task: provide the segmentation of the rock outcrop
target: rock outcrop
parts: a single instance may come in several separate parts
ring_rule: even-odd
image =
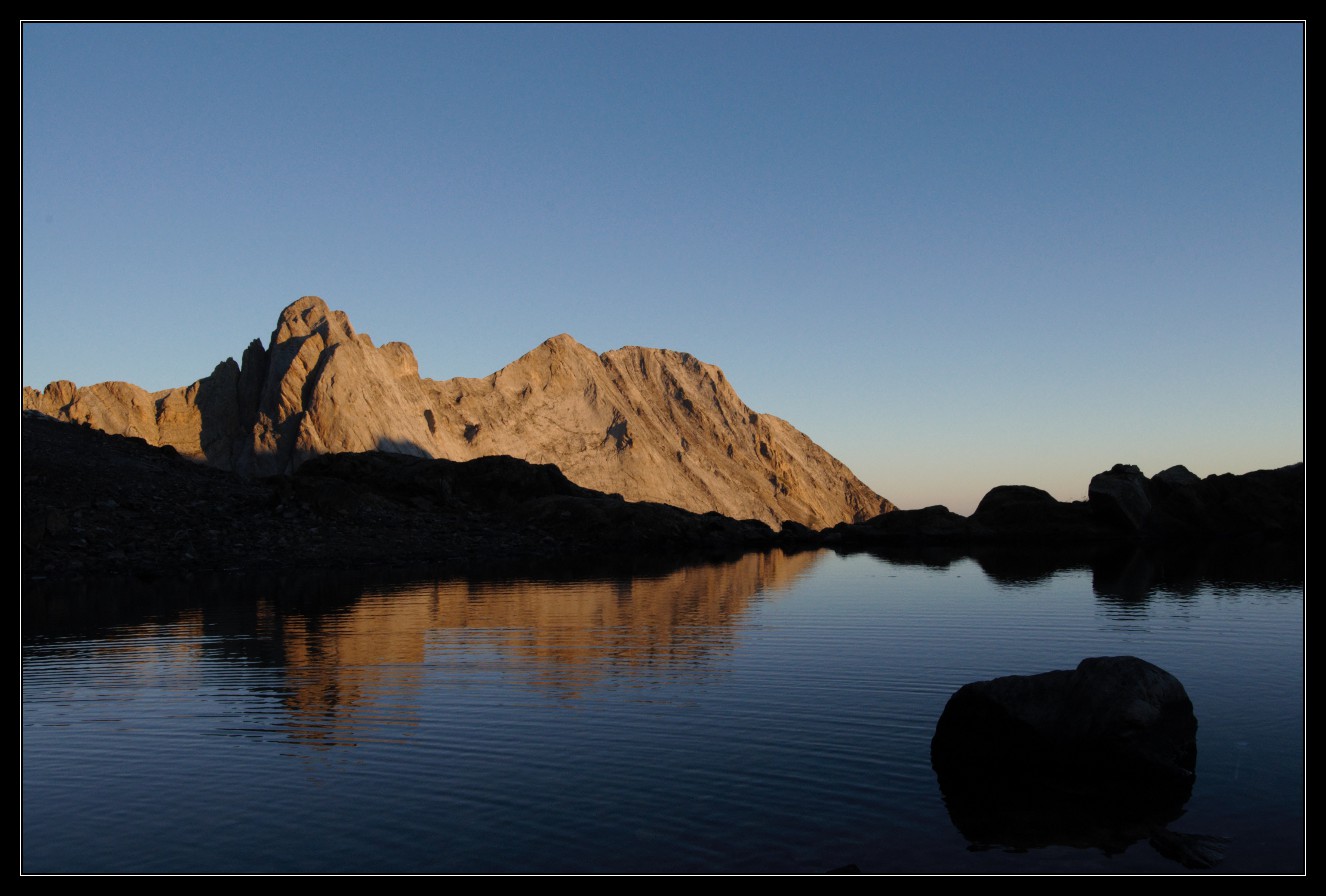
[[[1136,466],[1120,464],[1091,478],[1088,501],[1060,502],[1043,490],[1025,485],[1002,485],[989,490],[970,517],[963,517],[940,505],[914,510],[898,510],[858,523],[840,523],[824,536],[836,546],[863,548],[923,544],[1013,544],[1060,553],[1071,545],[1207,543],[1231,539],[1293,544],[1303,538],[1305,517],[1305,467],[1302,462],[1277,469],[1207,476],[1204,480],[1179,465],[1147,478]]]
[[[359,573],[423,568],[442,576],[622,576],[672,570],[683,564],[733,559],[751,550],[766,551],[778,546],[778,535],[764,522],[734,520],[715,513],[698,514],[665,504],[633,502],[575,485],[552,465],[535,465],[510,457],[489,457],[460,462],[385,452],[326,454],[312,459],[293,474],[258,478],[243,477],[184,459],[174,448],[149,446],[142,438],[117,436],[25,411],[21,423],[22,505],[22,566],[26,587],[79,588],[78,582],[144,580],[226,572],[267,575],[275,571]]]
[[[1152,509],[1152,504],[1148,493],[1146,477],[1136,465],[1115,464],[1112,468],[1093,477],[1088,486],[1088,501],[1096,514],[1120,528],[1136,531],[1141,529]]]
[[[554,463],[576,484],[625,497],[778,525],[787,520],[816,528],[869,519],[894,507],[855,477],[849,469],[784,420],[753,411],[742,402],[720,369],[684,353],[633,346],[598,355],[566,335],[556,336],[485,379],[422,380],[411,348],[397,341],[379,347],[319,298],[306,296],[284,309],[266,349],[255,339],[238,363],[229,358],[192,385],[151,394],[128,383],[105,383],[82,388],[61,380],[40,391],[24,387],[23,406],[53,417],[175,448],[184,456],[248,475],[291,473],[310,458],[326,454],[380,450],[429,458],[462,460],[507,454],[538,464]]]
[[[1168,672],[1133,656],[1086,658],[1076,668],[1025,676],[1011,676],[965,685],[950,698],[937,725],[932,744],[932,760],[939,773],[956,778],[971,776],[1008,786],[1011,781],[1031,778],[1078,795],[1089,793],[1113,797],[1122,788],[1177,788],[1189,790],[1196,761],[1196,722],[1191,701],[1181,683]]]
[[[1148,539],[1195,539],[1255,535],[1265,538],[1295,539],[1303,535],[1305,514],[1305,472],[1302,462],[1286,467],[1237,475],[1229,474],[1215,475],[1200,479],[1183,466],[1173,466],[1148,479],[1136,466],[1118,465],[1093,477],[1089,489],[1089,503],[1096,517],[1119,532]]]
[[[1223,838],[1174,832],[1166,826],[1182,815],[1194,783],[1197,721],[1183,684],[1166,671],[1133,656],[1086,658],[1075,669],[1001,678],[964,685],[949,700],[937,724],[932,744],[932,761],[953,822],[975,848],[1001,847],[1022,850],[1052,845],[1099,848],[1110,854],[1122,851],[1135,841],[1147,839],[1164,855],[1192,868],[1208,868],[1220,861]]]

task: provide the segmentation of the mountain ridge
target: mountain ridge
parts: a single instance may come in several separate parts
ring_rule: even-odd
[[[23,407],[62,419],[172,447],[185,456],[249,475],[284,474],[320,454],[380,450],[459,461],[503,453],[535,463],[554,463],[577,484],[626,497],[778,524],[788,519],[815,528],[865,520],[894,508],[821,447],[781,418],[753,411],[741,400],[721,369],[680,351],[629,346],[599,354],[562,332],[484,378],[421,378],[413,351],[404,342],[375,343],[319,297],[305,296],[283,309],[266,348],[255,338],[237,362],[230,357],[191,385],[150,393],[130,383],[108,382],[80,388],[67,381],[55,381],[40,392],[24,386]]]

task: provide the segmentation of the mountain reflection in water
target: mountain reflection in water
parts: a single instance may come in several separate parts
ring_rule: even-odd
[[[1012,853],[983,837],[976,852],[950,816],[929,761],[929,737],[949,695],[968,680],[1070,667],[1084,656],[1134,653],[1182,679],[1199,716],[1197,783],[1177,830],[1229,838],[1218,872],[1296,871],[1302,868],[1302,589],[1290,573],[1258,577],[1245,566],[1228,575],[1166,558],[1049,562],[1043,557],[880,557],[773,553],[646,578],[568,582],[420,582],[388,586],[365,579],[166,583],[115,593],[96,588],[24,599],[23,862],[24,871],[815,872],[853,865],[867,872],[1183,872],[1183,868],[1143,842],[1038,839],[1051,845]]]
[[[566,698],[575,698],[584,687],[613,674],[637,679],[651,672],[702,674],[709,654],[732,649],[735,622],[760,593],[787,587],[812,566],[817,555],[749,555],[731,564],[688,568],[657,578],[565,583],[530,582],[494,583],[439,582],[400,589],[370,590],[351,605],[328,614],[276,613],[270,601],[260,602],[257,635],[272,642],[288,672],[291,691],[286,703],[293,715],[318,721],[310,730],[325,738],[333,723],[338,739],[353,740],[355,714],[373,711],[370,694],[389,693],[402,700],[427,682],[419,667],[465,669],[477,661],[501,664],[505,675],[521,675],[529,684]]]

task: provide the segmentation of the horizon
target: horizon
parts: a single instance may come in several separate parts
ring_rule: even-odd
[[[1303,229],[1304,39],[1302,23],[857,25],[22,24],[23,198],[22,383],[127,381],[154,391],[191,384],[258,337],[266,345],[279,311],[302,295],[318,295],[376,343],[409,343],[425,378],[485,377],[560,332],[600,353],[631,344],[683,351],[720,368],[751,409],[786,419],[901,509],[943,504],[966,516],[993,486],[1031,484],[1065,501],[1084,497],[1091,476],[1122,462],[1151,475],[1179,463],[1201,476],[1279,467],[1303,461]]]

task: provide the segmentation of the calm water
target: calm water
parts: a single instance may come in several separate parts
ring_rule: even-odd
[[[821,872],[851,863],[866,872],[1041,873],[1190,873],[1140,840],[1114,854],[1080,843],[1021,850],[971,847],[951,822],[929,761],[929,741],[948,696],[967,681],[1074,666],[1083,656],[1137,654],[1184,681],[1200,720],[1197,784],[1176,830],[1231,838],[1218,872],[1301,872],[1304,867],[1304,609],[1301,583],[1199,581],[1173,587],[1138,584],[1125,568],[1108,587],[1089,568],[1000,577],[969,559],[931,566],[887,562],[867,555],[774,554],[647,579],[561,583],[430,582],[388,587],[312,589],[283,582],[218,593],[197,584],[152,594],[37,601],[24,618],[22,677],[22,865],[25,872]]]

